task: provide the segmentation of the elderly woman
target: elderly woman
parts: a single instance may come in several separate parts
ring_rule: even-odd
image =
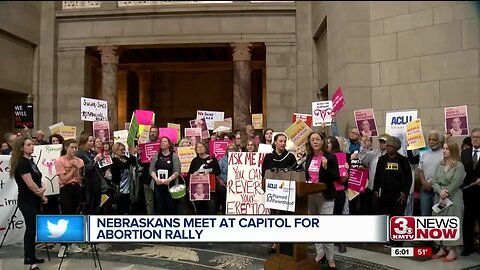
[[[439,203],[441,205],[445,206],[445,200],[449,200],[454,203],[445,209],[438,213],[433,213],[434,216],[457,216],[461,221],[463,218],[463,196],[460,188],[466,175],[464,167],[460,160],[460,151],[457,143],[448,140],[443,146],[443,158],[436,170],[435,176],[432,182],[432,186],[435,193],[435,204]],[[446,256],[443,261],[446,262],[450,262],[456,259],[456,247],[463,245],[463,238],[460,236],[459,240],[452,241],[440,242],[440,249],[432,258],[436,259]]]

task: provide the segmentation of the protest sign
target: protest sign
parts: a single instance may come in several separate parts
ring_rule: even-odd
[[[348,166],[347,160],[346,153],[342,152],[337,152],[339,153],[335,153],[338,162],[339,168],[340,177],[344,177],[348,175],[347,165]]]
[[[227,191],[226,214],[240,215],[241,214],[268,214],[269,212],[265,205],[265,196],[264,191],[262,188],[262,166],[266,153],[261,153],[232,152],[228,156],[228,174],[226,186]]]
[[[201,140],[210,138],[210,134],[208,129],[207,126],[205,119],[195,119],[189,121],[191,128],[200,128],[201,132]]]
[[[386,113],[386,126],[385,133],[395,137],[399,138],[402,144],[401,148],[398,152],[403,155],[407,157],[407,149],[406,128],[406,124],[412,121],[417,119],[417,110],[410,110],[412,111],[389,112]]]
[[[378,134],[373,109],[365,109],[363,110],[355,110],[354,113],[356,125],[362,137],[365,136],[370,137],[374,137],[378,136]]]
[[[421,124],[420,118],[406,124],[407,134],[407,150],[411,150],[423,148],[426,146]]]
[[[197,115],[196,119],[204,119],[203,121],[205,122],[208,130],[214,130],[214,122],[217,121],[223,121],[224,119],[224,112],[209,111],[197,110]],[[191,126],[192,128],[195,126]],[[198,126],[197,126],[195,127],[200,127]]]
[[[368,170],[363,169],[351,168],[350,167],[350,171],[348,183],[348,188],[356,192],[364,192],[367,186],[368,180]]]
[[[177,129],[177,144],[181,139],[181,125],[179,124],[171,123],[167,123],[167,127],[169,128],[173,128]]]
[[[62,144],[56,144],[52,145],[37,145],[34,147],[34,151],[32,155],[34,162],[37,166],[39,170],[42,174],[42,186],[47,188],[44,195],[52,195],[59,194],[59,190],[58,177],[56,173],[55,165],[55,161],[60,158],[62,148]]]
[[[157,154],[159,154],[158,153],[160,149],[160,142],[155,142],[151,143],[139,144],[140,154],[140,162],[143,163],[150,163],[151,158]]]
[[[134,147],[134,141],[137,137],[139,143],[146,143],[148,140],[148,135],[150,128],[150,126],[154,124],[155,120],[155,114],[153,111],[139,110],[135,110],[132,115],[127,139],[127,143],[130,147]]]
[[[295,181],[282,180],[272,179],[266,179],[265,203],[265,207],[272,209],[280,210],[284,211],[295,212],[296,194],[296,185]]]
[[[14,122],[15,128],[24,128],[24,126],[28,127],[29,129],[33,129],[34,127],[34,118],[33,105],[32,103],[29,103],[25,104],[15,104],[14,107]]]
[[[159,138],[166,137],[170,139],[170,140],[173,144],[177,144],[178,142],[178,130],[175,128],[158,128],[159,134]]]
[[[332,121],[332,117],[331,115],[333,111],[332,108],[332,102],[333,101],[329,100],[327,101],[313,102],[312,104],[313,126],[321,126],[323,122],[324,123],[328,126],[330,126]]]
[[[98,164],[100,169],[101,168],[111,165],[112,163],[113,165],[113,161],[110,155],[105,155],[99,160]]]
[[[226,140],[217,140],[213,141],[210,141],[209,146],[210,155],[212,155],[218,160],[219,160],[225,155],[229,144],[233,142],[232,141]]]
[[[108,121],[108,105],[107,101],[81,97],[81,120],[84,121]]]
[[[226,132],[231,132],[232,121],[227,121],[223,120],[225,121],[214,121],[214,128],[213,132],[215,133]]]
[[[298,120],[290,126],[285,132],[285,133],[290,139],[297,147],[302,145],[306,143],[308,137],[312,132],[312,131],[303,120]]]
[[[197,143],[201,142],[202,138],[201,136],[202,134],[202,130],[199,128],[185,128],[185,137],[190,140],[190,142],[192,146],[196,146]]]
[[[261,113],[257,114],[252,114],[252,124],[254,127],[254,129],[263,129],[263,114]]]
[[[54,128],[50,129],[53,135],[54,134],[58,134],[62,136],[65,140],[70,139],[76,139],[76,127],[74,126],[67,126],[61,125],[63,126],[58,126]]]
[[[345,104],[344,96],[343,95],[342,89],[340,86],[334,93],[332,96],[331,101],[332,99],[332,110],[335,114],[336,113],[342,109]]]
[[[312,115],[309,114],[295,113],[293,115],[293,122],[291,123],[294,123],[299,119],[303,121],[310,127],[312,127]]]
[[[446,134],[450,134],[453,136],[464,136],[469,135],[468,118],[467,106],[465,104],[464,106],[448,107],[444,109],[445,121],[445,130]]]
[[[260,143],[258,147],[258,152],[261,153],[271,153],[273,152],[273,148],[271,144],[266,144]]]
[[[109,122],[107,121],[101,121],[99,122],[93,122],[93,130],[94,138],[100,138],[102,142],[106,142],[110,141],[110,131]]]
[[[195,148],[196,147],[192,146],[190,147],[178,147],[177,149],[177,153],[179,157],[181,164],[181,173],[187,173],[189,169],[191,162],[196,155]]]
[[[190,175],[190,180],[189,187],[190,199],[191,201],[195,201],[210,200],[210,181],[209,174],[194,174]]]

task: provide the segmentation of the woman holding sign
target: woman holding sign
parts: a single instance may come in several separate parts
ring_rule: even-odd
[[[47,203],[47,199],[44,195],[46,188],[42,186],[42,175],[38,168],[31,159],[34,149],[32,141],[26,138],[18,138],[12,150],[10,162],[10,177],[14,178],[18,186],[18,207],[24,216],[26,227],[24,238],[24,264],[30,264],[30,269],[39,270],[36,263],[43,263],[45,259],[38,259],[35,255],[35,241],[36,217],[40,210],[41,203]]]
[[[319,215],[317,214],[332,215],[334,210],[335,196],[336,192],[334,182],[340,181],[339,167],[337,159],[335,155],[327,151],[327,146],[324,134],[322,133],[314,132],[309,135],[306,146],[307,150],[307,157],[305,165],[306,171],[305,170],[307,182],[314,184],[319,183],[323,183],[327,186],[323,192],[309,195],[308,200],[308,214]],[[334,248],[334,243],[317,243],[315,245],[317,254],[315,258],[316,263],[324,260],[325,256],[328,262],[329,269],[336,269],[336,267],[333,256]]]
[[[123,143],[118,142],[113,145],[112,150],[114,155],[112,159],[113,163],[111,167],[112,179],[112,183],[120,187],[117,193],[118,198],[116,198],[117,210],[117,214],[121,215],[130,214],[131,210],[131,199],[134,194],[134,181],[136,181],[133,171],[137,161],[136,157],[134,155],[137,153],[138,149],[137,147],[132,148],[132,147],[129,148],[130,152],[130,156],[126,158],[125,151],[125,147]]]
[[[154,210],[156,215],[174,215],[178,214],[177,207],[177,202],[172,197],[169,191],[169,184],[180,175],[181,169],[181,163],[178,155],[174,153],[173,148],[174,145],[168,137],[165,136],[161,138],[160,145],[160,150],[158,154],[153,156],[150,162],[149,172],[152,178],[155,182],[154,191]],[[166,170],[169,176],[165,179],[159,179],[157,172],[159,170]]]

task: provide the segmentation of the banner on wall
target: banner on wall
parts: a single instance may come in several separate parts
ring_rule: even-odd
[[[56,144],[54,145],[37,145],[34,147],[34,151],[32,155],[34,162],[37,166],[42,174],[42,185],[46,188],[45,195],[52,195],[59,194],[59,190],[58,177],[56,173],[55,165],[55,161],[60,157],[62,148],[62,144]]]
[[[90,122],[99,121],[108,121],[108,105],[107,101],[101,100],[82,97],[81,98],[81,120],[84,121],[92,121]]]
[[[227,191],[226,210],[226,214],[235,215],[239,215],[252,214],[257,215],[268,214],[269,210],[265,205],[265,193],[262,187],[262,166],[264,158],[266,154],[262,153],[233,152],[229,154],[228,161],[228,174],[226,187]]]
[[[17,210],[14,217],[13,215],[18,204],[18,188],[14,179],[10,178],[9,174],[10,160],[11,155],[0,155],[0,227],[0,239],[3,239],[9,225],[10,229],[5,239],[4,245],[10,245],[23,242],[25,230],[25,222],[22,214],[20,210]],[[9,222],[13,219],[12,223]]]
[[[329,100],[328,101],[324,101],[314,102],[312,104],[313,126],[321,126],[323,122],[326,126],[330,126],[332,121],[332,116],[331,116],[333,111],[332,106],[332,102],[333,101]]]

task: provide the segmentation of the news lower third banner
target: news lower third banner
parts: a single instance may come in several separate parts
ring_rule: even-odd
[[[120,216],[93,215],[84,220],[79,218],[75,219],[70,216],[46,216],[40,217],[44,221],[37,225],[38,242],[59,242],[58,239],[67,240],[70,234],[75,234],[74,240],[78,242],[78,228],[84,228],[84,242],[156,242],[160,243],[189,242],[310,242],[387,242],[388,220],[386,216],[336,216],[316,215],[260,216],[256,215],[240,216]]]

